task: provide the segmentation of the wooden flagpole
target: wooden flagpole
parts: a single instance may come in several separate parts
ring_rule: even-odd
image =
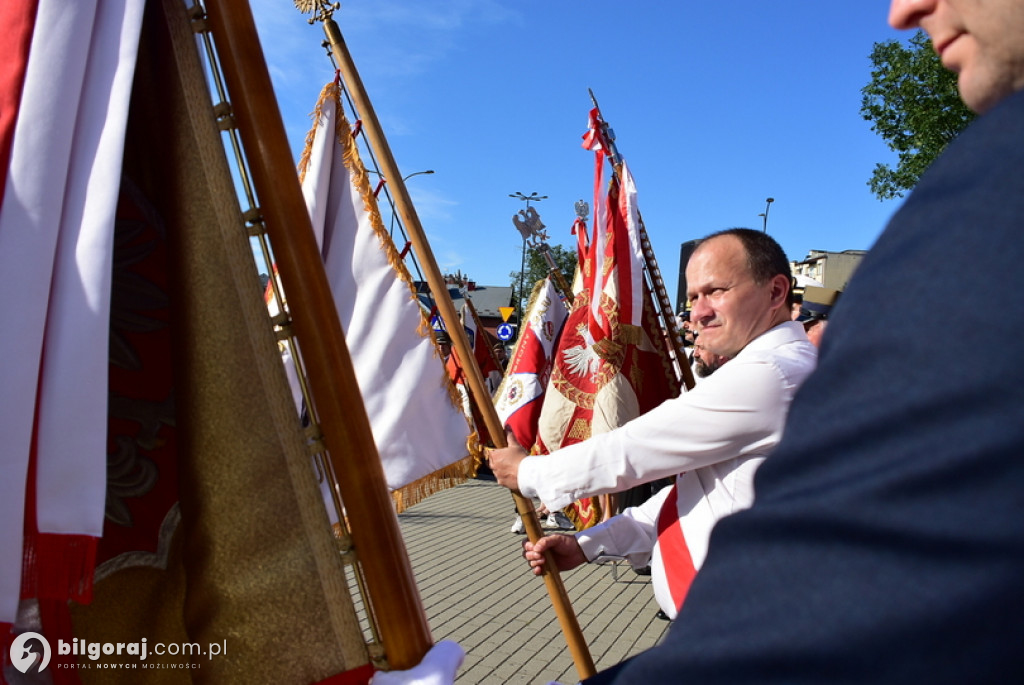
[[[567,301],[571,304],[574,299],[572,289],[566,281],[563,274],[551,255],[549,250],[543,249],[542,254],[548,264],[549,268],[548,272],[555,280],[561,290]],[[548,247],[544,243],[543,248]]]
[[[310,21],[321,20],[338,68],[363,123],[363,129],[394,195],[395,202],[449,335],[466,372],[469,390],[476,402],[495,447],[506,447],[504,430],[484,383],[483,377],[469,344],[402,177],[337,23],[332,20],[333,8],[322,3],[318,14]],[[553,558],[549,557],[544,578],[548,592],[580,678],[584,679],[595,674],[596,670]],[[535,541],[544,535],[531,500],[513,491],[516,508],[523,521],[529,540]]]
[[[206,0],[208,22],[217,47],[241,138],[244,143],[262,213],[272,244],[308,375],[315,406],[330,459],[340,477],[338,482],[356,553],[363,568],[372,611],[376,617],[391,669],[408,669],[420,663],[433,642],[391,500],[321,258],[295,171],[295,166],[247,0]]]
[[[645,260],[645,271],[650,282],[663,323],[666,328],[673,353],[680,367],[683,382],[688,391],[695,386],[695,380],[681,345],[681,337],[675,322],[675,315],[640,212],[637,209],[639,235]],[[597,114],[597,119],[601,129],[602,139],[608,149],[609,159],[616,177],[621,181],[621,167],[622,159],[616,147],[614,137],[608,124],[604,118],[592,90],[587,89]]]

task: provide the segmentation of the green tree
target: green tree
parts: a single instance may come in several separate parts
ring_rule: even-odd
[[[523,312],[528,303],[528,299],[535,283],[547,276],[550,270],[546,260],[539,249],[527,248],[524,272],[514,271],[509,274],[514,294],[513,303],[519,303],[519,312]],[[565,280],[571,286],[578,260],[575,248],[569,249],[556,245],[549,247],[551,255]],[[522,282],[522,293],[520,289],[520,282]]]
[[[877,164],[868,184],[874,194],[881,200],[899,197],[915,186],[920,176],[931,163],[975,116],[964,104],[958,95],[956,75],[943,67],[926,34],[919,30],[910,40],[908,45],[892,40],[875,44],[870,56],[873,66],[870,83],[862,89],[861,115],[898,155],[898,164],[895,169],[885,164]]]

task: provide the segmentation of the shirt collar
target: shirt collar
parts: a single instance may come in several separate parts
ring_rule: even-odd
[[[808,341],[807,335],[801,323],[793,321],[785,321],[766,331],[749,342],[737,356],[742,355],[748,351],[755,352],[760,350],[771,349],[787,343],[801,341]]]

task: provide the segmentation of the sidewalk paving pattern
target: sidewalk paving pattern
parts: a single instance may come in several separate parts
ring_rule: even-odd
[[[457,685],[513,683],[576,683],[580,680],[542,579],[531,574],[521,555],[521,543],[526,537],[509,532],[514,519],[514,502],[508,491],[491,480],[474,480],[432,496],[399,515],[399,521],[434,640],[452,640],[460,644],[467,654],[456,680]],[[617,567],[590,563],[561,576],[597,670],[611,666],[658,643],[670,624],[656,617],[658,607],[653,598],[649,577],[637,575],[625,562]]]

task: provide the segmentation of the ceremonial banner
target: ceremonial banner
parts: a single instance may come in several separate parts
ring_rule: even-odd
[[[599,128],[595,111],[591,113],[591,128],[584,138],[584,148],[595,150],[595,198],[596,216],[593,239],[585,241],[585,225],[578,221],[574,228],[582,251],[586,245],[586,255],[580,266],[579,288],[555,356],[553,371],[541,414],[534,453],[544,454],[616,428],[680,392],[679,382],[671,367],[665,334],[659,324],[643,276],[644,261],[640,245],[635,185],[625,163],[604,193],[603,178],[606,146]],[[579,530],[602,520],[596,498],[588,498],[574,504],[567,513]]]
[[[543,404],[543,398],[551,373],[555,348],[562,332],[568,313],[563,301],[554,287],[549,277],[537,283],[533,289],[527,309],[523,328],[517,342],[503,380],[495,396],[495,407],[502,424],[513,431],[517,441],[529,449],[536,442],[537,426]]]
[[[488,390],[492,396],[500,384],[503,377],[503,373],[496,360],[492,349],[492,339],[484,329],[471,302],[467,300],[461,311],[462,322],[479,368],[484,379]]]
[[[6,0],[0,18],[14,22],[4,41],[4,65],[0,81],[0,150],[4,183],[0,213],[0,272],[18,293],[5,301],[5,316],[18,324],[0,338],[0,427],[5,455],[0,468],[0,623],[14,623],[21,595],[65,601],[69,598],[89,601],[97,539],[102,532],[105,494],[107,373],[111,256],[126,116],[142,16],[142,0],[83,1],[79,2]]]
[[[341,107],[339,85],[330,83],[321,93],[300,165],[303,192],[324,260],[325,268],[390,490],[400,511],[436,491],[458,483],[475,473],[474,457],[466,443],[472,430],[452,398],[454,393],[438,354],[427,319],[423,316],[410,276],[381,219],[372,189]]]
[[[56,432],[75,440],[86,427],[102,434],[100,464],[79,483],[83,488],[95,479],[108,484],[100,496],[102,536],[97,545],[92,603],[24,594],[13,631],[40,633],[50,643],[52,658],[46,670],[22,676],[5,658],[3,676],[14,682],[156,683],[223,682],[306,684],[361,668],[367,681],[369,658],[309,458],[306,438],[297,422],[253,264],[252,255],[185,6],[178,0],[150,0],[146,5],[136,70],[126,127],[118,106],[106,113],[122,120],[123,170],[89,190],[89,198],[111,196],[112,245],[107,259],[110,311],[103,324],[110,331],[100,370],[108,379],[95,402],[103,412],[96,427],[72,423],[46,428],[37,420],[39,443]],[[45,44],[63,45],[65,39],[94,25],[72,21],[67,34],[52,35],[53,22],[91,3],[57,3],[59,11],[44,20],[42,1],[38,26],[47,28]],[[76,56],[49,65],[42,84],[56,96],[67,96],[62,78],[79,67]],[[31,217],[46,213],[61,197],[42,196],[28,204],[21,185],[14,185],[23,211]],[[32,163],[53,181],[74,167],[74,154],[60,166],[36,155]],[[141,2],[131,8],[104,0],[96,21],[109,8],[123,22],[140,19]],[[20,223],[13,238],[29,243],[36,225]],[[59,136],[39,119],[37,145]],[[41,578],[53,568],[53,561],[38,555]],[[62,654],[59,640],[82,647],[76,654]],[[43,366],[49,374],[50,343],[47,336]],[[5,383],[11,362],[26,362],[3,356]],[[163,655],[139,646],[167,645]],[[282,636],[299,636],[282,649]],[[81,365],[94,364],[83,349]],[[76,125],[72,150],[83,127]]]
[[[491,350],[491,341],[476,315],[472,304],[467,302],[458,314],[474,357],[483,377],[486,390],[492,395],[484,400],[490,402],[502,380],[503,374]],[[476,466],[481,465],[483,456],[477,446],[491,444],[490,436],[477,403],[470,390],[466,372],[457,351],[453,348],[445,364],[446,372],[453,385],[457,402],[462,408],[463,413],[475,430],[471,443],[474,448],[474,457]]]

